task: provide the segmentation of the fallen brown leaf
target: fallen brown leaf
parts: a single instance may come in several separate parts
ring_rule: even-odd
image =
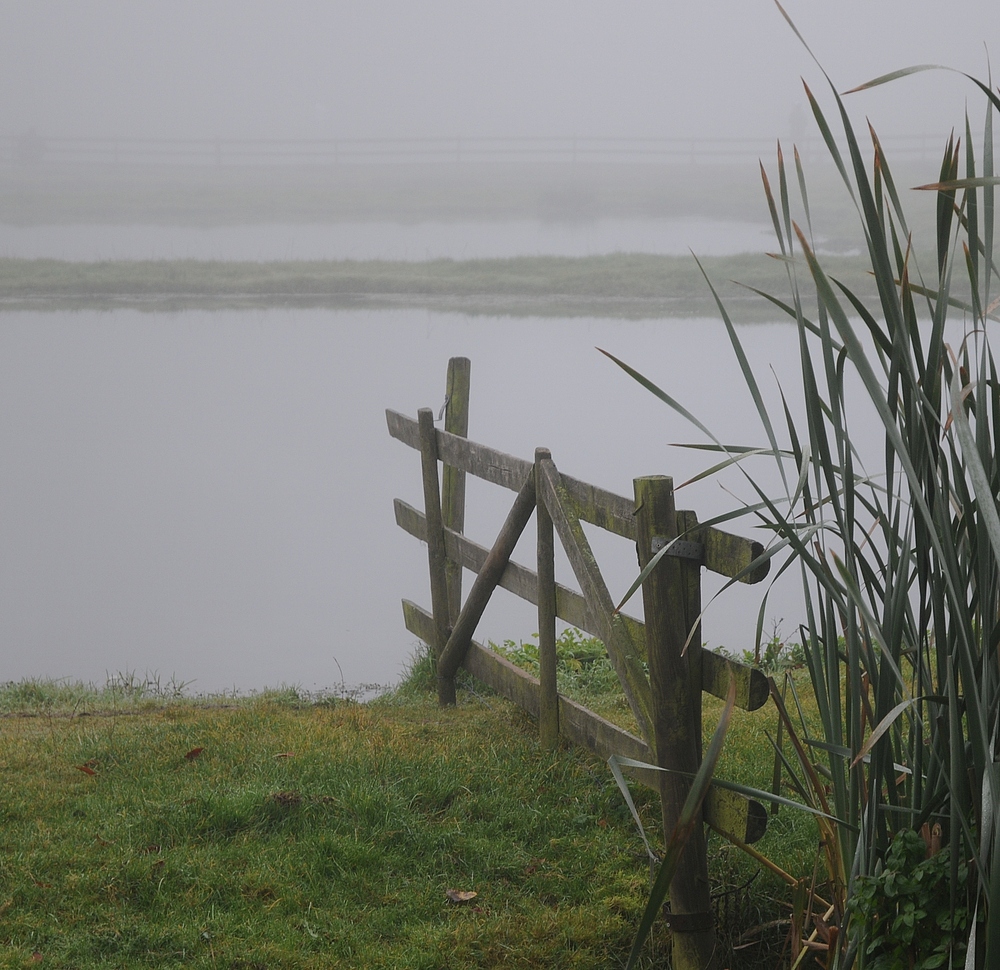
[[[478,893],[474,891],[463,891],[452,889],[446,889],[446,896],[452,903],[466,903],[477,897]]]
[[[96,772],[93,768],[86,764],[82,764],[80,765],[75,765],[76,769],[84,773],[89,776],[95,776]]]
[[[195,747],[188,751],[184,756],[186,760],[191,761],[195,760],[201,755],[204,750],[204,747]]]

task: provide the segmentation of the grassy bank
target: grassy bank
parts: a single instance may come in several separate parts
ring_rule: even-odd
[[[57,309],[131,307],[160,310],[190,307],[229,308],[246,306],[415,307],[499,315],[604,316],[640,318],[717,315],[717,308],[694,258],[640,254],[616,254],[590,257],[527,257],[458,261],[447,259],[419,262],[354,261],[322,262],[258,262],[148,261],[73,262],[50,260],[0,259],[0,307],[11,309]],[[780,311],[733,280],[759,288],[778,287],[786,276],[783,264],[759,253],[703,259],[705,270],[730,302],[740,305],[740,320],[777,319]],[[863,294],[869,290],[859,262],[852,257],[831,257],[831,266]]]
[[[4,775],[0,863],[1,965],[58,967],[187,966],[238,968],[319,967],[611,967],[623,964],[649,888],[649,870],[638,836],[606,765],[573,748],[547,755],[537,747],[534,724],[507,703],[468,683],[455,709],[441,710],[418,673],[405,688],[365,705],[334,699],[310,700],[288,690],[254,698],[192,701],[178,696],[131,697],[42,684],[8,685],[0,694],[0,769]],[[711,863],[719,894],[720,918],[730,937],[749,931],[751,944],[731,966],[759,966],[783,931],[758,934],[753,929],[781,915],[782,887],[713,837]],[[762,848],[788,865],[810,868],[814,833],[786,812],[774,819]],[[773,715],[748,715],[733,730],[725,771],[759,772],[762,731]],[[636,785],[634,792],[648,832],[657,833],[658,807],[653,795]],[[667,943],[661,928],[646,956],[662,961]],[[448,889],[479,894],[467,903],[450,902]]]

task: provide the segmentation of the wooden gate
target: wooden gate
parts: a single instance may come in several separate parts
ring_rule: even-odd
[[[460,666],[537,718],[542,745],[553,747],[561,736],[605,758],[615,754],[693,775],[701,759],[701,691],[725,698],[731,677],[737,682],[737,704],[747,710],[759,709],[768,699],[768,681],[760,671],[702,648],[699,623],[701,612],[700,572],[703,567],[748,584],[762,581],[769,567],[760,544],[699,524],[693,512],[675,509],[672,479],[662,476],[635,479],[631,500],[560,473],[548,450],[538,448],[531,462],[467,440],[470,360],[454,357],[449,363],[444,429],[436,429],[432,410],[420,409],[416,420],[387,409],[389,435],[420,451],[423,477],[424,512],[394,499],[396,524],[428,545],[432,610],[403,601],[405,627],[433,648],[441,704],[455,703],[455,676]],[[557,617],[603,641],[642,736],[638,737],[557,692],[555,624]],[[679,968],[711,966],[714,944],[703,830],[697,828],[671,886],[670,926],[674,937],[674,964]],[[538,606],[540,670],[537,679],[473,639],[476,627],[497,585]],[[583,521],[635,542],[641,567],[660,549],[671,546],[642,585],[645,623],[616,610],[582,526]],[[465,475],[469,474],[518,493],[491,549],[464,536]],[[704,818],[711,826],[743,843],[754,843],[765,831],[768,815],[759,803],[713,785],[704,802]],[[683,774],[636,770],[634,776],[661,793],[665,837],[670,837],[690,783]],[[535,571],[510,560],[515,546],[533,513],[536,517],[537,559]],[[554,573],[554,536],[564,548],[582,593],[556,583]],[[463,605],[461,597],[462,568],[477,574]]]

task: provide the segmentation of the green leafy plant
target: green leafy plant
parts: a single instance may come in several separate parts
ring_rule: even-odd
[[[800,643],[786,641],[776,624],[769,638],[762,644],[758,643],[756,650],[743,650],[739,659],[744,663],[759,669],[768,676],[775,676],[791,670],[803,667],[805,663],[805,651]]]
[[[927,841],[911,829],[902,829],[895,836],[872,876],[858,876],[848,903],[848,910],[863,928],[866,941],[864,948],[869,970],[934,970],[947,964],[964,965],[970,917],[967,906],[954,904],[951,879],[951,861],[948,847],[934,853],[930,837]],[[957,878],[963,884],[968,877],[968,866],[960,861]]]
[[[569,672],[579,672],[589,665],[607,659],[607,652],[602,642],[594,637],[590,637],[573,627],[568,627],[559,636],[556,641],[557,668]],[[539,663],[539,648],[537,642],[506,640],[499,645],[490,640],[490,648],[527,670],[537,671]],[[537,634],[533,634],[533,639],[537,639]]]

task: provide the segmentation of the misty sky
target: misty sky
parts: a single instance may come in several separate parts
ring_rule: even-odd
[[[771,0],[505,0],[487,3],[476,0],[332,0],[31,0],[0,0],[0,135],[33,129],[44,135],[204,137],[515,136],[720,136],[789,137],[793,107],[803,103],[799,76],[819,82],[819,75]],[[995,0],[786,0],[787,10],[841,89],[908,64],[936,62],[986,76],[988,46],[996,53],[1000,11]],[[959,78],[938,74],[905,79],[882,92],[855,97],[856,112],[873,116],[882,134],[939,133],[961,120],[965,97],[972,97],[977,119],[983,111],[970,85]]]

